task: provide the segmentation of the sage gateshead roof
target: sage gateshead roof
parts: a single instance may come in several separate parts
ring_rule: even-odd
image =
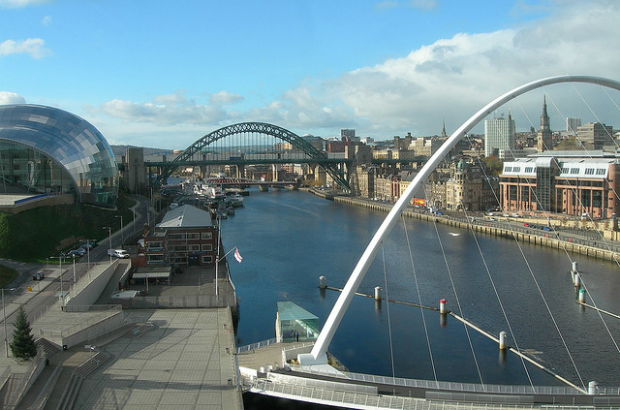
[[[57,194],[65,194],[74,193],[78,201],[105,207],[114,207],[118,191],[118,173],[112,150],[103,136],[92,124],[81,118],[68,112],[50,107],[34,105],[0,105],[0,192],[23,192]]]

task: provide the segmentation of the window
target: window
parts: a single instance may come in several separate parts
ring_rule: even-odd
[[[170,234],[169,236],[168,234],[168,239],[171,240],[183,240],[185,239],[185,235],[183,234]]]
[[[212,256],[202,256],[202,258],[201,259],[203,264],[208,264],[213,262],[213,260]]]
[[[202,232],[201,234],[201,238],[204,240],[211,240],[212,238],[212,232]]]
[[[200,245],[198,244],[193,244],[189,245],[189,251],[194,252],[196,252],[200,251]]]
[[[594,175],[594,169],[592,168],[587,168],[585,171],[585,175]]]
[[[163,243],[160,241],[149,241],[146,246],[148,250],[155,249],[162,249],[163,247]]]
[[[187,239],[190,240],[198,240],[200,237],[201,236],[197,233],[188,233],[187,235]]]
[[[525,170],[526,173],[533,173],[533,167],[526,167]]]
[[[571,168],[570,170],[570,174],[573,175],[579,174],[579,168]]]
[[[596,175],[605,175],[606,173],[606,169],[596,169]]]
[[[213,250],[213,248],[212,244],[202,244],[202,251],[209,251],[209,252]]]

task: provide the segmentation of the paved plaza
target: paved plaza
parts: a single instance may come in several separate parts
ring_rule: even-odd
[[[130,410],[157,410],[172,409],[179,410],[210,409],[242,409],[241,391],[237,389],[237,370],[234,352],[234,334],[230,309],[220,309],[164,310],[136,310],[128,313],[127,320],[146,323],[103,347],[104,351],[111,355],[110,359],[87,377],[82,383],[74,409],[113,410],[119,409]]]

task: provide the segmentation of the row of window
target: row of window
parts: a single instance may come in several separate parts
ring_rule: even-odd
[[[167,236],[168,240],[200,240],[198,239],[207,240],[211,240],[212,238],[212,232],[202,232],[200,233],[186,233],[170,234]]]

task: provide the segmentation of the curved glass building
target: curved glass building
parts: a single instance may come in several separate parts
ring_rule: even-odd
[[[118,173],[112,150],[103,136],[92,124],[81,118],[65,111],[50,107],[33,105],[0,105],[0,193],[17,192],[60,194],[74,193],[79,202],[114,208],[118,190]]]

